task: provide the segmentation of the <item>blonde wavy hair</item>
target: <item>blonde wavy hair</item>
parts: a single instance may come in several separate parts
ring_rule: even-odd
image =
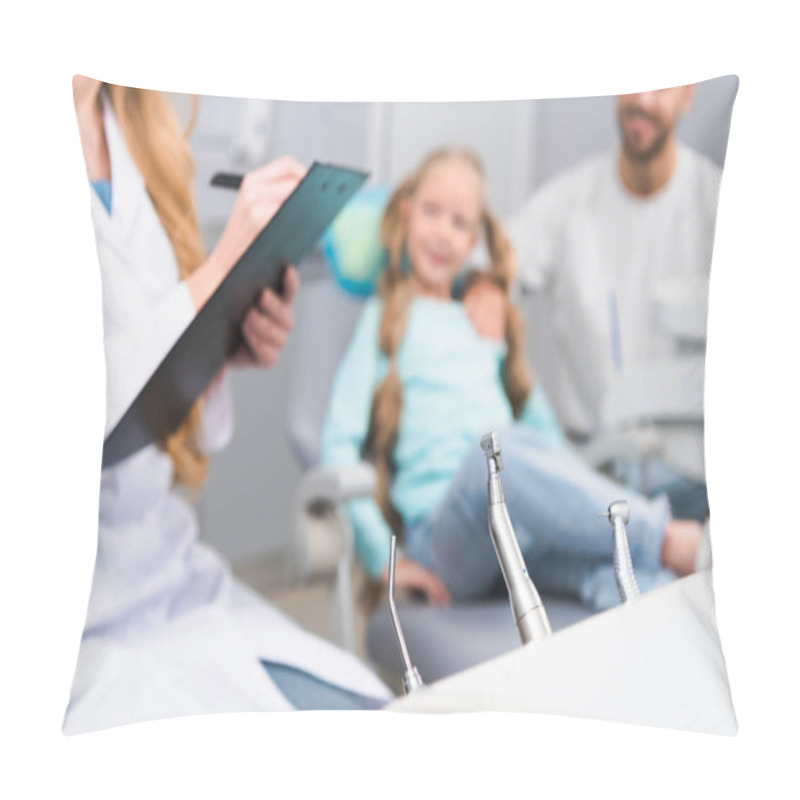
[[[398,536],[402,536],[402,520],[390,500],[390,485],[394,473],[393,458],[402,410],[402,384],[397,370],[395,357],[405,334],[411,302],[413,297],[409,274],[405,271],[407,224],[405,207],[433,165],[448,160],[461,160],[475,169],[483,185],[485,181],[482,163],[471,150],[460,148],[449,148],[434,151],[423,161],[417,170],[399,185],[389,199],[382,219],[380,233],[382,243],[387,252],[388,262],[378,284],[378,292],[382,302],[382,313],[379,325],[379,347],[388,359],[388,372],[373,394],[368,432],[363,454],[374,462],[377,474],[376,499],[387,521]],[[503,385],[516,419],[521,414],[533,385],[532,375],[524,357],[524,328],[519,313],[509,301],[507,305],[505,328],[507,352],[502,371]],[[469,274],[464,289],[481,276],[492,281],[509,296],[515,265],[512,247],[501,225],[489,211],[484,201],[480,216],[481,225],[490,259],[489,271]]]
[[[196,119],[197,101],[195,97],[192,117],[186,131],[181,130],[178,120],[166,97],[158,92],[109,84],[105,85],[116,117],[130,154],[141,174],[157,215],[172,245],[181,279],[185,279],[202,264],[205,254],[199,230],[191,185],[194,168],[188,144],[188,135]],[[179,428],[160,444],[173,462],[175,482],[195,490],[201,487],[207,475],[208,459],[199,446],[202,421],[201,402],[197,401]]]

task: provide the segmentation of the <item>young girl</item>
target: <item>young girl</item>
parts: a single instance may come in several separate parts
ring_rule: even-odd
[[[493,591],[503,581],[488,531],[486,499],[487,469],[478,439],[494,429],[499,432],[504,464],[502,476],[507,507],[528,567],[538,588],[572,594],[600,610],[619,602],[614,580],[612,539],[607,521],[597,516],[615,499],[627,498],[632,509],[628,534],[639,586],[643,591],[692,570],[702,527],[698,523],[671,520],[666,496],[649,500],[596,474],[570,449],[541,390],[534,388],[522,354],[523,330],[516,310],[509,302],[504,342],[479,337],[460,303],[451,299],[453,285],[482,232],[492,261],[486,277],[508,292],[513,272],[513,254],[504,232],[486,208],[481,162],[467,150],[444,150],[433,153],[394,191],[384,214],[380,235],[390,259],[379,286],[379,296],[368,301],[335,380],[323,434],[322,462],[332,466],[351,466],[365,455],[375,463],[378,476],[377,496],[348,503],[357,554],[371,577],[387,582],[391,530],[405,532],[405,557],[397,562],[396,585],[421,591],[434,605],[475,599]]]

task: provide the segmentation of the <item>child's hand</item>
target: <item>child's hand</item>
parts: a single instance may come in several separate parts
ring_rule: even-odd
[[[468,287],[463,302],[466,313],[479,336],[496,341],[501,341],[505,335],[507,300],[506,294],[495,283],[488,279],[477,277]]]
[[[438,575],[424,567],[419,563],[406,558],[398,558],[395,565],[395,587],[399,589],[407,589],[422,593],[431,606],[446,607],[451,605],[451,598],[445,585]],[[384,586],[388,586],[388,565],[380,576]]]

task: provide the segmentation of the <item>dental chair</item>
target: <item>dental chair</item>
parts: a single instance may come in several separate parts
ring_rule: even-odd
[[[305,473],[294,499],[294,525],[286,559],[293,579],[298,581],[325,580],[330,586],[333,639],[354,653],[359,651],[356,623],[354,577],[359,569],[354,559],[353,535],[344,506],[346,500],[372,495],[376,478],[372,466],[364,462],[348,469],[333,470],[319,467],[321,433],[335,373],[356,325],[363,302],[353,290],[360,285],[350,280],[375,273],[382,253],[377,231],[389,188],[377,186],[362,191],[339,216],[320,243],[327,263],[320,272],[324,277],[304,284],[298,297],[288,384],[286,425],[289,441]],[[439,609],[409,599],[397,601],[407,644],[424,682],[431,682],[463,670],[520,646],[505,587],[500,579],[496,596],[478,604]],[[638,425],[628,430],[595,439],[582,448],[583,458],[594,468],[621,464],[644,470],[649,459],[660,455],[664,444],[654,425]],[[386,603],[369,616],[366,631],[366,656],[386,672],[400,677],[405,669]],[[587,618],[591,613],[573,599],[544,594],[543,599],[553,632]],[[534,313],[533,320],[544,316]]]
[[[365,462],[351,468],[334,470],[318,466],[321,434],[335,372],[347,347],[364,302],[342,291],[333,280],[325,278],[304,284],[297,299],[292,358],[289,367],[286,425],[289,441],[305,473],[294,499],[294,526],[287,555],[291,576],[296,581],[323,580],[329,584],[333,635],[337,643],[354,652],[358,652],[354,575],[358,570],[354,556],[352,532],[343,504],[347,499],[371,495],[376,484],[373,467]],[[430,683],[518,647],[519,639],[509,605],[508,594],[500,581],[497,596],[480,603],[435,609],[419,601],[398,598],[398,610],[408,646],[424,682]],[[366,631],[366,655],[377,667],[394,676],[402,675],[403,663],[386,603],[369,615]],[[592,613],[570,598],[542,595],[554,632],[583,619]]]

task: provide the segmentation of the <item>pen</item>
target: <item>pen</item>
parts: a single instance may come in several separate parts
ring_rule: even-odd
[[[230,173],[216,173],[211,180],[210,185],[224,188],[239,189],[243,180],[244,176]]]

